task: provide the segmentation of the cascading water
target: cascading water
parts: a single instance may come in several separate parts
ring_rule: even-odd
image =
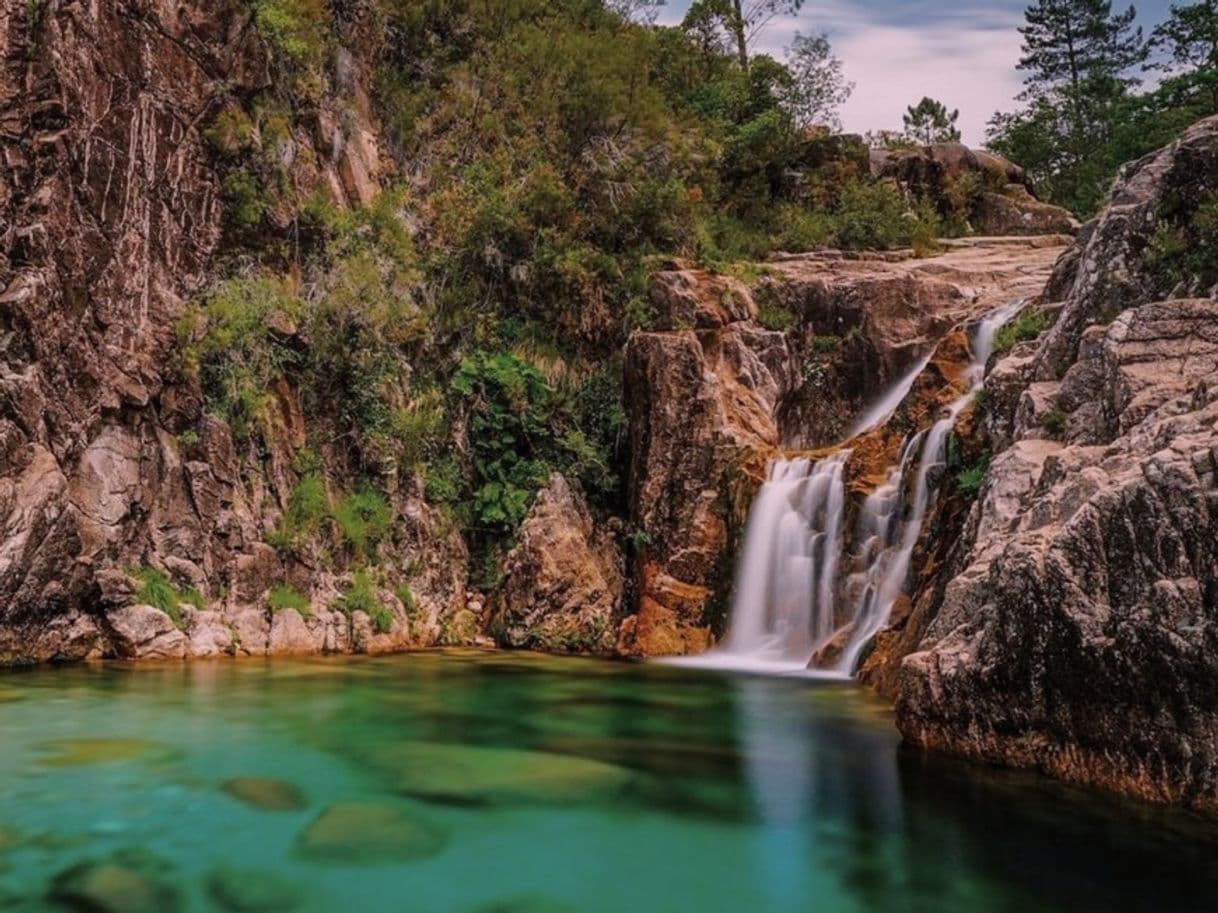
[[[996,332],[1024,306],[1018,300],[991,313],[976,326],[970,340],[971,359],[967,375],[970,390],[947,407],[933,426],[908,438],[885,482],[865,500],[858,513],[855,551],[847,554],[845,467],[852,451],[844,448],[817,461],[806,458],[775,461],[751,509],[737,575],[727,638],[719,648],[691,663],[752,671],[852,676],[867,645],[888,623],[894,606],[908,585],[911,560],[937,490],[936,480],[946,461],[946,441],[960,414],[981,387]],[[912,373],[904,377],[859,420],[851,438],[883,424],[896,410],[930,360],[929,354]],[[814,656],[836,635],[845,640],[835,662],[823,669],[812,668]],[[838,605],[850,605],[850,622],[839,636],[836,622]]]
[[[838,559],[841,555],[846,496],[843,471],[850,452],[841,451],[816,463],[807,458],[774,461],[750,512],[733,600],[729,633],[721,647],[701,662],[764,671],[803,671],[816,645],[833,633]]]

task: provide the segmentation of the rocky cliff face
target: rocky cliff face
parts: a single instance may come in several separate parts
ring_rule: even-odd
[[[1172,146],[1124,169],[1105,213],[1088,228],[1048,285],[1045,307],[1059,316],[1039,343],[1024,343],[994,367],[984,425],[996,452],[988,479],[962,526],[945,523],[939,548],[947,563],[926,577],[909,622],[890,634],[904,645],[880,653],[868,674],[898,698],[899,727],[913,743],[1006,764],[1038,768],[1061,778],[1218,811],[1218,441],[1218,304],[1213,297],[1212,238],[1206,219],[1218,188],[1218,119],[1197,124]]]
[[[0,187],[0,660],[72,659],[95,655],[129,656],[385,649],[432,641],[464,605],[464,549],[458,536],[442,534],[429,509],[405,490],[394,497],[393,512],[401,533],[392,547],[395,566],[415,565],[411,619],[390,578],[377,583],[386,616],[373,625],[361,610],[348,619],[328,608],[350,578],[312,561],[286,558],[267,544],[296,479],[289,467],[305,433],[295,393],[287,382],[275,385],[268,453],[241,446],[224,423],[202,414],[207,391],[183,380],[173,368],[174,324],[208,278],[221,242],[220,178],[202,130],[230,100],[271,84],[270,57],[243,7],[222,3],[119,2],[34,4],[10,0],[0,7],[0,144],[5,164]],[[286,173],[303,193],[316,187],[341,207],[373,192],[376,158],[357,74],[334,82],[333,93],[286,137]],[[177,592],[199,594],[177,625],[156,608],[133,608],[131,569],[156,566]],[[271,615],[266,596],[275,585],[291,583],[316,610]]]

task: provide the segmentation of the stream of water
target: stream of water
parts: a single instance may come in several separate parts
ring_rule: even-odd
[[[851,454],[850,441],[877,428],[892,416],[929,362],[933,351],[888,390],[857,422],[848,442],[818,462],[805,457],[775,460],[751,509],[737,572],[727,636],[718,648],[681,664],[775,674],[849,678],[875,635],[887,625],[896,602],[908,588],[911,560],[937,493],[937,483],[945,463],[947,440],[958,418],[982,386],[996,333],[1019,312],[1025,302],[1016,300],[990,313],[972,329],[966,392],[945,408],[934,424],[907,437],[885,481],[859,507],[852,532],[847,530],[848,505],[844,471]],[[817,662],[818,649],[835,638],[844,638],[844,644],[829,663]],[[839,606],[847,609],[845,627],[839,628]]]
[[[851,683],[710,674],[700,670],[523,655],[457,652],[385,658],[50,668],[0,675],[0,910],[148,913],[318,913],[387,910],[427,913],[1053,913],[1201,913],[1218,893],[1218,836],[1212,826],[1183,814],[1095,796],[1027,775],[992,771],[901,750],[888,708]],[[48,901],[48,894],[80,871],[93,871],[91,891],[121,906]]]

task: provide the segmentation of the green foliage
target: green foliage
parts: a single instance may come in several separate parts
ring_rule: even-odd
[[[271,384],[300,363],[300,354],[290,336],[276,329],[290,326],[301,314],[305,306],[284,281],[262,276],[230,279],[215,286],[201,302],[191,306],[177,324],[180,363],[185,373],[198,379],[209,398],[209,408],[229,421],[238,439],[249,438],[266,420]]]
[[[425,496],[432,504],[452,505],[458,502],[466,484],[460,462],[451,455],[428,462],[425,471]]]
[[[418,608],[417,601],[411,588],[408,584],[403,583],[394,589],[395,595],[401,603],[408,618],[412,620],[418,616],[419,606]]]
[[[138,582],[134,596],[137,603],[152,606],[160,610],[170,617],[177,626],[181,627],[184,622],[181,610],[182,604],[189,604],[200,610],[205,609],[206,602],[199,590],[193,587],[181,590],[158,568],[149,565],[129,570],[128,574]]]
[[[1065,430],[1067,423],[1067,417],[1065,413],[1058,409],[1052,409],[1043,414],[1040,418],[1040,426],[1050,433],[1055,435],[1060,434]]]
[[[268,536],[268,541],[276,547],[286,551],[293,549],[302,543],[319,535],[330,513],[330,501],[324,477],[320,471],[312,471],[301,477],[290,493],[281,523],[278,529]]]
[[[552,388],[535,366],[514,355],[478,353],[465,359],[452,382],[452,389],[467,402],[470,410],[469,429],[476,481],[473,497],[474,523],[493,531],[505,532],[516,528],[524,517],[535,491],[546,481],[558,448],[553,423],[556,418],[557,402]]]
[[[909,106],[903,116],[905,135],[910,141],[920,145],[927,146],[938,143],[955,143],[960,141],[961,133],[958,127],[959,110],[950,110],[940,101],[925,96],[915,105]]]
[[[280,612],[289,610],[296,611],[302,618],[307,619],[311,617],[310,600],[289,585],[278,585],[271,590],[268,596],[268,605],[272,613],[276,614]]]
[[[391,529],[393,518],[392,508],[384,495],[365,485],[338,501],[332,509],[332,517],[339,531],[341,540],[361,559],[367,559]]]
[[[252,0],[258,31],[269,44],[296,64],[313,65],[321,63],[328,49],[328,25],[330,21],[330,10],[326,0]]]
[[[1160,216],[1156,229],[1143,256],[1143,263],[1149,269],[1160,276],[1164,285],[1182,282],[1196,291],[1206,290],[1218,282],[1218,191],[1209,191],[1168,202]]]
[[[773,303],[765,303],[758,308],[757,321],[765,328],[772,331],[785,331],[791,328],[796,322],[795,317],[787,307]]]
[[[913,236],[914,220],[908,217],[909,207],[894,184],[886,183],[853,182],[842,188],[836,214],[836,236],[843,247],[854,248],[889,249],[909,243]]]
[[[381,601],[377,587],[369,572],[361,569],[353,574],[352,582],[331,606],[349,616],[358,611],[365,613],[371,620],[374,630],[378,633],[388,633],[392,627],[393,618],[392,611]]]
[[[961,470],[956,477],[956,483],[958,491],[967,495],[975,495],[980,491],[988,475],[990,464],[990,458],[988,454],[984,454],[982,458],[975,464]]]
[[[1018,344],[1035,339],[1052,325],[1052,318],[1044,311],[1034,308],[1027,308],[1022,311],[1011,321],[996,332],[994,337],[993,348],[994,353],[1001,354],[1008,352]]]

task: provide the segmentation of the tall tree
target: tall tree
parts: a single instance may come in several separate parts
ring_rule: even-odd
[[[1114,81],[1127,87],[1137,82],[1127,73],[1146,59],[1146,45],[1141,27],[1135,27],[1136,9],[1132,6],[1122,13],[1114,13],[1110,0],[1039,0],[1025,11],[1026,24],[1019,30],[1023,38],[1022,56],[1017,68],[1026,72],[1024,97],[1031,98],[1045,91],[1082,92],[1086,83],[1097,81]]]
[[[1199,91],[1206,96],[1210,110],[1218,110],[1218,3],[1213,0],[1204,0],[1191,4],[1172,4],[1168,19],[1156,27],[1152,35],[1151,48],[1166,55],[1156,66],[1175,74],[1186,90]]]
[[[690,6],[684,24],[687,29],[696,24],[700,25],[713,20],[727,33],[734,48],[737,60],[742,70],[747,72],[750,67],[752,46],[757,38],[774,19],[780,16],[793,15],[801,9],[806,0],[696,0]]]
[[[924,96],[917,105],[909,106],[903,116],[905,136],[913,142],[927,146],[937,143],[952,143],[961,141],[961,133],[956,124],[960,113],[958,109],[949,111],[941,101]]]
[[[827,36],[823,34],[807,36],[797,33],[785,56],[789,79],[779,92],[781,102],[799,129],[821,124],[835,130],[840,130],[839,108],[848,100],[855,85],[845,77],[842,61],[834,56]]]
[[[1111,175],[1107,153],[1119,123],[1119,114],[1138,82],[1134,69],[1147,59],[1147,46],[1133,7],[1115,13],[1109,0],[1039,0],[1026,9],[1022,53],[1018,67],[1025,73],[1024,110],[1011,114],[998,114],[991,122],[989,145],[997,151],[1016,157],[1038,178],[1054,200],[1085,215],[1094,210]]]

